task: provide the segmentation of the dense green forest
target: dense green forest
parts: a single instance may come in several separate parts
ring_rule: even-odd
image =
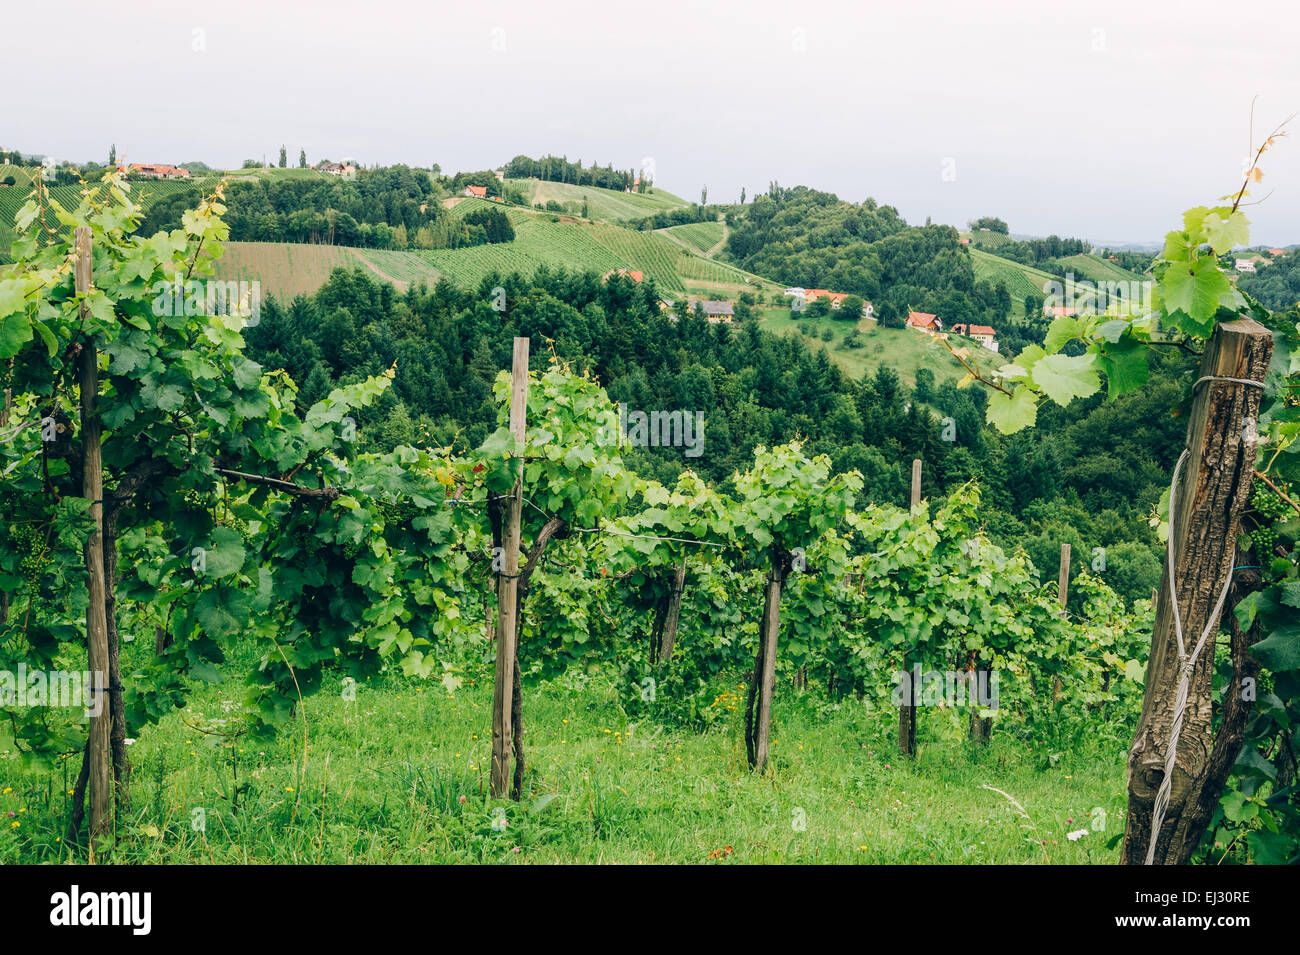
[[[317,295],[285,304],[265,303],[258,327],[247,330],[250,357],[269,368],[282,368],[303,385],[298,402],[306,409],[337,384],[362,380],[396,364],[394,386],[359,417],[361,436],[378,449],[428,441],[464,449],[477,446],[496,426],[490,383],[509,362],[513,335],[530,335],[539,354],[549,350],[598,377],[612,398],[634,409],[679,409],[706,412],[705,454],[687,460],[674,448],[628,448],[625,458],[638,472],[668,483],[685,467],[721,483],[761,447],[805,437],[811,450],[830,455],[837,470],[860,469],[869,499],[896,503],[905,499],[911,459],[923,459],[926,493],[943,492],[975,477],[986,493],[982,516],[991,535],[1010,550],[1023,545],[1040,568],[1052,569],[1061,542],[1071,542],[1081,566],[1091,566],[1096,548],[1105,548],[1106,580],[1128,599],[1148,597],[1159,573],[1159,549],[1147,522],[1182,442],[1185,423],[1164,411],[1180,397],[1172,380],[1190,367],[1191,357],[1173,349],[1157,357],[1146,388],[1112,402],[1094,396],[1065,410],[1044,408],[1035,431],[1003,437],[984,425],[985,392],[922,374],[911,390],[888,367],[866,380],[852,381],[820,350],[762,330],[755,321],[731,326],[660,315],[653,283],[542,269],[535,275],[488,278],[478,290],[460,290],[447,283],[400,293],[360,271],[338,270]],[[494,310],[492,288],[506,289],[505,313]]]
[[[1239,287],[1272,310],[1288,310],[1300,301],[1300,250],[1294,250],[1289,253],[1279,257],[1271,264],[1258,269],[1256,273],[1243,273],[1239,279]]]

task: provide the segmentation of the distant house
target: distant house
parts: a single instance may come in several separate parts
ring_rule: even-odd
[[[792,297],[806,305],[823,298],[828,299],[830,309],[839,310],[844,300],[849,297],[849,293],[837,293],[822,289],[805,289],[796,287],[785,290],[784,294]],[[861,316],[869,318],[874,316],[874,308],[870,302],[864,302]]]
[[[1269,254],[1276,258],[1276,257],[1285,255],[1287,250],[1271,248],[1267,250]]]
[[[831,292],[825,289],[810,289],[805,291],[805,300],[809,305],[813,302],[824,298],[829,300],[829,304],[830,308],[838,310],[843,300],[847,297],[847,293],[837,293]]]
[[[907,327],[917,329],[932,335],[942,331],[942,321],[934,314],[918,312],[909,312],[906,322]]]
[[[318,171],[347,178],[351,178],[355,175],[356,169],[354,165],[350,163],[343,163],[324,161],[314,168]]]
[[[713,323],[731,323],[734,317],[734,311],[732,303],[728,301],[723,301],[688,299],[688,303],[692,309],[697,309],[703,312],[708,322]]]
[[[970,244],[970,238],[959,238],[959,244],[966,245]]]
[[[991,326],[957,323],[952,326],[951,333],[968,337],[994,353],[998,353],[998,344],[995,331]]]
[[[504,169],[493,170],[498,182],[504,182]]]
[[[622,268],[614,270],[611,270],[603,276],[603,281],[607,281],[612,275],[622,275],[628,277],[635,283],[642,283],[644,279],[644,273],[640,270],[632,270]]]
[[[1240,273],[1254,273],[1256,270],[1254,259],[1238,258],[1235,261],[1235,270]]]
[[[124,172],[130,175],[140,175],[148,178],[163,179],[185,179],[190,178],[190,171],[170,164],[158,163],[132,163],[126,166],[119,165],[119,172]]]
[[[487,198],[487,188],[483,186],[467,185],[463,194],[466,197]]]
[[[1074,307],[1045,305],[1043,310],[1045,316],[1055,317],[1071,317],[1076,315],[1077,311]]]

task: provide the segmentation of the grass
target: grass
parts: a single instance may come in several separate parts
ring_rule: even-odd
[[[888,364],[908,386],[914,385],[916,373],[922,366],[931,369],[940,383],[946,378],[959,379],[965,375],[965,370],[940,343],[915,330],[878,327],[874,320],[863,319],[856,324],[865,344],[860,349],[846,349],[840,346],[854,326],[849,322],[831,318],[796,321],[784,306],[755,309],[765,328],[778,334],[798,334],[812,349],[825,348],[830,356],[847,374],[856,379],[875,374],[879,367]],[[1003,360],[993,353],[974,345],[981,368],[1000,365]],[[828,343],[822,339],[823,330],[830,327],[833,339]],[[807,324],[814,334],[803,335],[799,324]]]
[[[333,269],[365,266],[378,273],[377,268],[361,257],[361,253],[371,251],[339,246],[256,242],[227,242],[224,247],[224,254],[216,263],[217,277],[224,280],[260,281],[262,295],[284,299],[313,294],[327,281]]]
[[[308,741],[305,761],[302,724],[295,722],[272,742],[204,735],[236,712],[236,686],[202,686],[187,708],[142,731],[130,751],[133,767],[133,813],[119,824],[115,861],[127,863],[798,863],[1113,863],[1118,852],[1103,845],[1122,825],[1125,795],[1124,746],[1050,754],[1000,727],[987,749],[974,750],[962,739],[963,714],[955,710],[921,709],[916,760],[901,759],[894,749],[896,714],[850,701],[831,703],[815,689],[799,693],[784,678],[777,687],[770,772],[759,778],[747,769],[739,708],[728,710],[720,726],[705,733],[628,717],[611,690],[560,681],[525,690],[527,794],[521,803],[489,798],[491,669],[484,663],[471,684],[450,698],[437,686],[385,675],[359,686],[352,701],[344,700],[336,678],[304,704]],[[62,862],[72,855],[61,841],[78,755],[49,770],[18,772],[14,761],[0,757],[0,809],[20,824],[0,829],[0,861]],[[1071,843],[1064,834],[1084,827],[1095,806],[1104,809],[1110,827]]]
[[[650,194],[625,193],[614,190],[532,179],[509,179],[506,184],[522,189],[530,205],[544,205],[551,200],[563,205],[574,202],[573,213],[580,213],[582,204],[586,201],[588,218],[604,221],[619,222],[643,218],[687,205],[687,201],[656,187]]]

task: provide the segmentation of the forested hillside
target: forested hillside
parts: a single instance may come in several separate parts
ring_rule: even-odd
[[[862,382],[846,378],[822,349],[807,348],[796,338],[771,335],[752,322],[736,327],[659,314],[653,285],[543,268],[535,276],[486,279],[479,289],[462,290],[445,283],[400,294],[362,270],[337,271],[315,297],[264,305],[260,324],[246,333],[252,357],[268,368],[282,368],[303,385],[298,401],[305,409],[336,386],[396,368],[393,388],[360,416],[361,433],[380,447],[428,441],[473,448],[493,429],[496,413],[489,389],[517,334],[530,336],[605,384],[610,397],[635,409],[664,408],[706,412],[707,455],[687,460],[675,449],[629,449],[625,457],[638,471],[668,482],[685,466],[712,480],[723,481],[759,447],[805,438],[810,449],[829,454],[838,469],[862,471],[869,500],[896,501],[905,497],[911,458],[923,459],[926,493],[941,493],[975,477],[985,490],[983,520],[996,539],[1013,548],[1024,543],[1043,569],[1050,570],[1061,541],[1070,541],[1082,566],[1096,547],[1108,548],[1112,584],[1129,599],[1148,596],[1158,574],[1158,543],[1146,523],[1180,445],[1184,424],[1163,409],[1178,397],[1173,378],[1187,370],[1189,359],[1175,350],[1161,355],[1146,388],[1110,403],[1097,396],[1062,413],[1046,408],[1033,435],[1001,436],[984,424],[986,393],[925,375],[913,391],[886,368]],[[494,311],[492,287],[506,289],[506,310]],[[942,418],[954,422],[946,442]]]

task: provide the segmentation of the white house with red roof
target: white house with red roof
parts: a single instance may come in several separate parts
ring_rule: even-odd
[[[994,353],[998,353],[998,343],[996,339],[996,332],[992,326],[958,323],[952,326],[951,330],[952,334],[968,337]]]
[[[917,329],[931,335],[940,333],[943,328],[942,321],[935,314],[911,311],[906,320],[906,327]]]

